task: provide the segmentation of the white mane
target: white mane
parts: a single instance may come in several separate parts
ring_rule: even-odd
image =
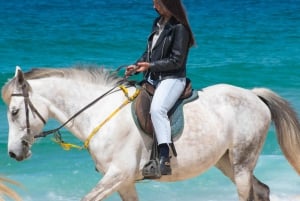
[[[94,65],[77,65],[70,68],[34,68],[29,71],[24,73],[25,80],[30,80],[47,78],[52,77],[60,77],[63,79],[68,79],[77,80],[81,82],[87,82],[92,83],[98,85],[109,86],[113,86],[123,80],[122,77],[118,76],[116,71],[111,70],[101,67]],[[2,91],[2,98],[7,104],[9,101],[16,81],[16,77],[15,77],[9,81],[3,86]]]
[[[25,80],[39,79],[51,77],[60,77],[68,79],[78,80],[82,82],[88,82],[97,84],[102,85],[113,85],[117,83],[122,80],[122,78],[117,76],[117,72],[115,71],[109,70],[102,67],[92,66],[87,66],[82,65],[78,66],[75,66],[71,68],[35,68],[30,71],[25,73]]]

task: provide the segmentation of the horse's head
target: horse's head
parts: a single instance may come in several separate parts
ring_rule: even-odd
[[[31,156],[31,152],[30,150],[31,146],[34,142],[34,136],[38,134],[42,129],[45,123],[45,119],[43,118],[48,118],[48,114],[46,105],[39,101],[40,97],[36,95],[34,96],[32,89],[28,82],[26,81],[23,73],[20,68],[17,67],[16,70],[15,77],[5,85],[2,89],[2,97],[4,101],[8,107],[7,115],[9,127],[8,148],[8,152],[10,157],[14,158],[19,161],[23,160]]]

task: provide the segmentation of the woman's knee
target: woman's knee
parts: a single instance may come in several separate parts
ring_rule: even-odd
[[[150,114],[153,120],[153,118],[168,116],[167,115],[167,113],[168,111],[161,107],[156,107],[154,106],[150,108]]]

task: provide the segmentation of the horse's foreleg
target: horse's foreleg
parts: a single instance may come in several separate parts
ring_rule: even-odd
[[[104,199],[113,193],[117,191],[119,191],[119,193],[123,201],[136,201],[138,200],[137,195],[134,184],[134,182],[128,175],[124,175],[124,171],[122,174],[121,172],[110,169],[103,177],[95,187],[81,200],[84,201],[99,201]]]
[[[115,192],[118,188],[120,184],[120,182],[115,178],[108,177],[104,176],[92,190],[83,198],[82,197],[82,201],[98,201],[102,200],[110,195]]]
[[[134,183],[131,183],[125,186],[122,186],[122,187],[118,192],[120,196],[123,201],[138,201],[138,198],[136,190],[135,185]]]

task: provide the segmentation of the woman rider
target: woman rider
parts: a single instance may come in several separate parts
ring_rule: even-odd
[[[181,0],[153,0],[154,4],[154,9],[158,12],[159,16],[154,21],[151,34],[149,36],[146,50],[139,60],[133,65],[128,66],[124,75],[128,76],[136,72],[144,72],[144,79],[156,88],[153,97],[150,109],[150,113],[159,148],[160,169],[162,175],[171,175],[170,159],[169,154],[169,145],[171,142],[171,128],[169,119],[167,113],[174,105],[184,90],[186,82],[186,65],[189,48],[193,46],[195,42],[187,17],[185,10],[182,4]]]

